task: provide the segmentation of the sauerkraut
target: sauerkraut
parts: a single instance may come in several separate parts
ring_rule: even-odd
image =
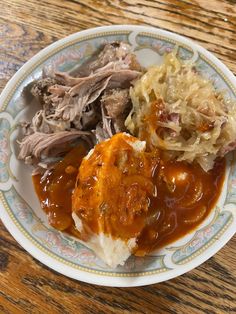
[[[149,149],[159,148],[165,151],[170,158],[174,158],[179,161],[198,162],[206,172],[211,169],[217,156],[223,156],[229,151],[235,148],[236,144],[236,109],[235,102],[229,99],[224,99],[224,94],[216,91],[212,82],[199,74],[193,64],[181,62],[177,57],[175,51],[166,55],[162,65],[149,68],[145,74],[138,80],[130,91],[133,107],[129,115],[126,120],[125,125],[131,133],[142,140],[146,140]]]

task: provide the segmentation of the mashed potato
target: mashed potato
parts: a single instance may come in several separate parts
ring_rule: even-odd
[[[151,155],[145,152],[146,143],[124,133],[119,133],[110,139],[99,144],[84,158],[80,166],[75,189],[72,198],[73,219],[85,245],[93,249],[95,253],[111,267],[115,267],[119,264],[123,264],[128,257],[135,251],[137,238],[141,233],[146,224],[146,219],[149,211],[150,199],[155,192],[154,184],[151,179],[159,160],[158,156]]]

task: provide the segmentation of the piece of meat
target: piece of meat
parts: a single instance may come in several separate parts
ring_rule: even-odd
[[[42,111],[37,112],[30,127],[35,132],[51,133],[69,129],[72,124],[77,130],[85,130],[87,126],[94,126],[94,121],[99,122],[98,118],[101,110],[99,107],[89,110],[89,105],[96,101],[105,90],[116,88],[124,88],[129,87],[132,81],[139,76],[140,72],[128,68],[131,61],[131,49],[129,45],[124,43],[113,43],[105,45],[103,49],[96,59],[87,64],[90,75],[85,77],[74,77],[65,72],[61,73],[55,73],[53,77],[44,78],[35,82],[31,91],[34,96],[39,100],[43,107]],[[122,100],[119,104],[122,105]]]
[[[43,102],[44,98],[44,97],[49,95],[48,89],[49,87],[57,84],[58,82],[59,81],[55,78],[47,77],[49,78],[45,78],[37,80],[36,80],[31,89],[31,92],[33,96],[37,98],[40,102],[41,103]]]
[[[130,87],[132,82],[139,77],[141,73],[139,71],[127,69],[128,70],[113,70],[113,73],[107,87],[108,87],[108,89],[124,88],[128,88]]]
[[[36,132],[27,136],[19,143],[20,147],[20,152],[18,156],[19,159],[23,160],[27,163],[33,163],[35,159],[39,162],[48,157],[56,157],[61,155],[67,152],[72,147],[75,140],[81,139],[86,141],[92,146],[93,141],[93,137],[92,133],[88,132],[80,131],[64,131],[60,132],[48,134]]]
[[[111,89],[113,90],[109,90],[104,93],[101,99],[102,107],[104,107],[105,111],[106,119],[109,119],[110,123],[110,125],[106,124],[106,130],[109,125],[111,130],[112,128],[112,135],[113,134],[126,131],[125,122],[127,116],[131,108],[130,98],[128,89]]]
[[[81,65],[74,67],[70,72],[71,76],[82,77],[89,76],[90,74],[100,70],[121,69],[128,68],[134,70],[141,71],[141,68],[138,62],[136,56],[132,52],[131,47],[129,44],[122,42],[112,42],[114,43],[109,43],[103,46],[99,54],[96,52],[85,62]]]
[[[102,122],[100,121],[96,126],[95,130],[92,131],[92,132],[96,138],[96,142],[99,143],[109,138],[109,136],[107,132],[103,126]]]
[[[66,93],[64,98],[58,100],[58,103],[54,105],[55,107],[54,119],[58,119],[67,120],[73,123],[77,129],[83,129],[82,120],[83,112],[85,112],[88,105],[92,103],[97,99],[107,86],[110,77],[105,75],[98,77],[92,77],[88,80],[82,82],[72,87],[68,93]]]
[[[125,126],[125,122],[127,115],[122,115],[114,119],[113,120],[113,127],[114,131],[113,132],[114,134],[122,132],[127,132],[127,128]]]
[[[102,104],[101,109],[102,121],[97,126],[94,132],[95,135],[98,143],[110,138],[111,137],[115,134],[117,133],[124,132],[126,129],[124,123],[127,115],[122,114],[117,117],[113,119],[106,114],[106,110]]]
[[[90,68],[91,72],[99,68],[101,68],[110,62],[113,62],[119,60],[126,60],[127,54],[128,56],[131,52],[131,47],[129,44],[122,42],[115,42],[107,44],[106,44],[103,49],[99,54],[97,58],[89,65],[89,70]]]
[[[92,81],[98,81],[106,77],[111,77],[109,83],[109,88],[120,88],[130,86],[130,82],[137,78],[140,74],[140,72],[135,70],[125,69],[105,69],[97,71],[94,73],[89,76],[81,78],[82,77],[74,77],[70,76],[67,72],[57,72],[56,71],[55,76],[59,81],[60,79],[62,83],[67,86],[73,87],[76,91],[80,85],[81,87],[81,84],[88,84]]]
[[[98,75],[80,80],[82,81],[73,87],[55,85],[53,86],[50,85],[44,96],[44,109],[37,112],[32,120],[31,129],[36,132],[50,133],[69,129],[72,122],[76,129],[80,130],[84,129],[83,122],[86,122],[87,126],[89,121],[85,118],[82,120],[83,112],[89,111],[85,109],[89,104],[93,103],[100,95],[107,86],[110,77],[106,73],[103,75]],[[95,116],[95,114],[84,114],[88,117]],[[45,96],[48,98],[46,102]],[[36,82],[37,85],[40,82]]]
[[[123,70],[117,71],[111,70],[113,71],[99,72],[97,73],[85,78],[75,78],[71,77],[67,74],[58,74],[61,78],[64,77],[65,81],[64,83],[72,86],[70,90],[65,93],[64,97],[60,98],[55,98],[55,102],[52,97],[52,105],[55,109],[54,117],[57,121],[59,119],[73,121],[74,125],[79,129],[83,129],[83,125],[81,123],[82,116],[85,111],[87,106],[97,100],[101,93],[108,88],[114,87],[117,88],[126,87],[130,87],[131,81],[138,77],[140,73],[136,71],[128,70]],[[120,98],[123,96],[122,95],[116,96]],[[125,101],[125,95],[122,100]]]
[[[96,126],[101,119],[101,113],[98,109],[99,104],[96,103],[98,102],[94,102],[87,107],[85,112],[83,112],[83,114],[80,123],[81,121],[82,129],[85,130],[91,130],[96,128]]]
[[[114,133],[112,127],[112,122],[111,118],[107,116],[103,107],[102,105],[101,109],[102,117],[102,124],[105,136],[107,137],[105,138],[109,138],[112,137],[113,133]]]
[[[50,118],[50,116],[47,117],[44,110],[39,110],[34,116],[32,120],[31,127],[32,131],[35,132],[46,133],[46,134],[50,133],[54,133],[62,131],[69,130],[70,128],[70,121],[68,120],[56,120],[52,118]]]
[[[48,92],[54,95],[54,96],[58,96],[60,97],[64,96],[66,92],[67,92],[71,89],[70,88],[69,86],[59,85],[60,84],[56,84],[48,87]]]
[[[112,118],[116,118],[126,111],[128,104],[129,106],[130,99],[129,94],[129,90],[127,89],[112,89],[105,92],[102,97],[101,100],[102,105],[104,106],[107,112],[108,116]]]
[[[19,158],[24,159],[26,163],[42,162],[42,155],[59,155],[65,151],[64,143],[60,148],[60,137],[62,137],[62,142],[69,143],[78,137],[82,137],[86,139],[96,139],[100,141],[110,137],[117,132],[124,131],[124,121],[126,117],[126,111],[128,107],[128,90],[132,81],[140,75],[140,68],[135,56],[131,51],[131,46],[125,43],[109,43],[104,46],[100,53],[95,55],[81,66],[77,67],[77,72],[49,73],[45,76],[47,72],[43,71],[42,78],[30,83],[28,86],[27,93],[34,97],[41,104],[42,108],[38,110],[32,119],[31,123],[24,123],[25,138],[21,141]],[[91,129],[92,133],[86,134],[83,132]],[[102,103],[100,100],[102,94],[104,94]],[[111,88],[112,92],[108,92]],[[114,103],[112,108],[111,103]]]

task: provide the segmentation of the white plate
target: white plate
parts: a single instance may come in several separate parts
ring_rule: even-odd
[[[227,172],[223,190],[217,205],[212,211],[209,217],[195,231],[165,248],[145,257],[131,257],[124,266],[114,270],[108,269],[91,251],[68,236],[64,235],[50,227],[35,195],[31,179],[30,169],[16,159],[17,147],[15,140],[19,134],[16,128],[16,123],[26,117],[31,117],[36,109],[32,106],[25,107],[21,94],[23,87],[40,76],[43,67],[65,71],[71,69],[74,65],[88,57],[102,44],[113,41],[125,41],[131,44],[141,63],[145,66],[161,62],[164,52],[172,50],[177,44],[179,57],[183,59],[194,59],[197,65],[198,70],[213,81],[216,89],[227,90],[232,98],[236,98],[236,80],[232,73],[215,57],[203,48],[187,39],[178,35],[158,29],[148,27],[123,25],[96,28],[74,34],[51,45],[40,52],[27,62],[14,76],[8,83],[0,97],[1,110],[0,117],[0,177],[1,219],[14,238],[33,256],[44,264],[69,277],[90,283],[109,286],[124,286],[122,287],[145,285],[160,282],[180,275],[196,267],[205,261],[218,251],[234,235],[236,228],[236,176],[235,157],[232,153],[228,159]]]

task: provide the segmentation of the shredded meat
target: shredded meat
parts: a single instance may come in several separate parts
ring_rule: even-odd
[[[61,132],[47,134],[38,132],[28,135],[19,143],[20,147],[20,152],[18,158],[24,160],[28,164],[33,164],[35,160],[42,160],[51,157],[57,157],[66,152],[72,147],[75,140],[82,139],[86,141],[91,145],[93,140],[93,136],[90,132],[80,131],[65,131]]]
[[[47,155],[51,147],[60,143],[60,138],[66,142],[73,141],[77,137],[96,138],[98,142],[110,137],[116,133],[125,130],[124,123],[130,109],[130,105],[129,88],[131,84],[140,74],[141,69],[129,44],[116,42],[107,44],[102,49],[99,54],[93,56],[83,64],[76,67],[70,72],[51,73],[45,76],[47,72],[45,70],[42,78],[30,84],[32,96],[39,102],[42,108],[35,114],[30,123],[24,123],[25,138],[21,141],[19,158],[26,161],[38,159],[40,164],[43,155]],[[86,131],[92,131],[88,134],[85,134]]]
[[[126,43],[120,42],[112,42],[114,43],[109,43],[104,46],[101,50],[99,54],[97,52],[86,62],[81,65],[75,67],[69,72],[73,76],[80,77],[84,77],[89,75],[94,72],[102,70],[106,70],[116,68],[116,69],[127,68],[132,70],[141,71],[141,67],[137,60],[135,55],[132,53],[130,45]]]
[[[110,121],[109,126],[111,125],[112,130],[110,131],[112,134],[121,132],[126,131],[125,127],[124,122],[128,115],[131,109],[131,104],[129,94],[129,90],[127,89],[113,89],[106,91],[103,95],[101,99],[102,107],[104,108],[105,114],[109,120]],[[108,128],[108,124],[106,124],[106,129]]]
[[[128,105],[130,101],[129,93],[129,89],[113,89],[106,92],[105,92],[101,99],[101,101],[106,110],[108,115],[112,118],[116,118],[126,111]]]
[[[55,78],[48,77],[50,78],[44,78],[38,81],[37,80],[37,84],[34,84],[31,91],[33,95],[37,97],[38,96],[43,95],[43,93],[47,92],[48,86],[56,85],[57,81]]]

